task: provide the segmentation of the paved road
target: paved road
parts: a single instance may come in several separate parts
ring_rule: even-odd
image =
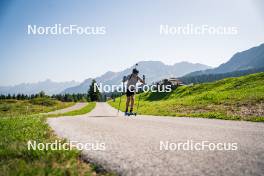
[[[62,109],[60,109],[55,111],[44,113],[47,114],[60,114],[76,110],[80,109],[87,105],[87,103],[85,103],[79,102],[81,103],[76,103],[75,105]]]
[[[225,175],[246,175],[264,175],[264,123],[258,123],[220,120],[193,118],[182,118],[164,117],[146,116],[128,117],[117,116],[117,111],[105,103],[97,103],[96,108],[89,114],[76,117],[64,117],[48,119],[48,122],[58,135],[65,138],[83,143],[91,143],[96,144],[105,143],[105,150],[83,150],[82,154],[85,160],[99,164],[108,170],[113,171],[121,175]],[[192,150],[187,151],[185,150],[175,150],[175,145],[192,140],[197,145],[203,141],[209,141],[215,145],[218,143],[233,143],[237,143],[238,150],[222,151],[218,150],[210,151],[207,147],[204,151]],[[170,144],[170,150],[165,150],[163,145],[160,151],[160,141]]]

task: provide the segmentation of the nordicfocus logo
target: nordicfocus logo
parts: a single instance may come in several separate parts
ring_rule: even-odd
[[[104,26],[85,26],[85,27],[77,25],[70,25],[64,26],[61,24],[55,24],[52,26],[45,26],[31,25],[31,24],[27,26],[27,34],[30,35],[105,35],[106,33],[106,27]]]
[[[97,150],[104,151],[106,148],[105,143],[98,142],[92,143],[80,143],[76,141],[63,142],[59,140],[55,140],[55,142],[49,143],[38,143],[35,141],[29,141],[27,142],[27,146],[28,150],[70,150],[74,149],[81,150]]]
[[[234,151],[238,150],[238,144],[236,143],[222,142],[224,143],[218,142],[220,143],[215,143],[207,141],[204,141],[196,142],[192,140],[188,140],[184,142],[174,142],[164,141],[160,141],[160,150],[177,151],[201,151],[205,150],[214,151]]]
[[[118,93],[128,90],[132,92],[137,92],[140,90],[144,92],[150,92],[148,91],[155,92],[171,92],[172,90],[172,85],[139,85],[141,84],[131,85],[127,86],[127,84],[114,85],[103,85],[102,83],[96,84],[98,83],[95,83],[93,88],[94,92],[97,92],[98,89],[101,92],[107,93],[116,92],[120,92]]]
[[[181,35],[194,35],[192,36],[198,35],[196,36],[205,35],[215,36],[230,35],[237,35],[238,33],[238,27],[234,26],[211,26],[206,24],[202,25],[197,25],[191,24],[176,26],[166,25],[168,24],[164,25],[161,24],[159,28],[160,35],[168,35],[172,36]]]

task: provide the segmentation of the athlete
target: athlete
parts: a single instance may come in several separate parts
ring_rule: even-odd
[[[136,84],[139,82],[143,83],[144,84],[145,84],[145,80],[140,78],[138,75],[139,71],[137,69],[133,69],[132,74],[128,75],[129,76],[124,77],[123,82],[126,82],[127,80],[126,93],[127,98],[126,105],[125,115],[133,114],[134,100],[134,96],[136,92]],[[128,113],[128,110],[130,104],[130,113]]]

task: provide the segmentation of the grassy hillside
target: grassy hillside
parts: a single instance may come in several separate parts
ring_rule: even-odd
[[[210,83],[199,84],[191,86],[182,86],[169,93],[142,93],[141,97],[139,113],[142,114],[158,115],[173,116],[183,116],[200,117],[211,118],[256,121],[264,121],[264,72],[261,73],[253,74],[236,78],[229,78]],[[112,106],[118,107],[119,98],[115,102],[109,101]],[[125,110],[125,98],[123,95],[121,109]],[[136,95],[136,104],[138,99],[139,95]]]

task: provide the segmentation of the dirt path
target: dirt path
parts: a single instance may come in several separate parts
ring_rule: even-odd
[[[96,144],[105,143],[105,150],[82,150],[83,157],[87,160],[101,165],[106,169],[116,172],[121,175],[202,175],[246,175],[264,175],[264,123],[243,122],[237,121],[218,120],[195,118],[183,118],[163,117],[145,116],[129,117],[117,116],[117,111],[105,103],[97,103],[96,108],[88,114],[72,118],[70,117],[51,118],[47,121],[59,136],[85,144],[89,143]],[[237,143],[238,150],[221,151],[221,150],[210,151],[208,148],[204,150],[172,150],[176,143],[186,143],[191,141],[196,144],[205,141],[216,144],[219,143]],[[160,146],[161,142],[168,143],[172,146],[171,150],[167,150]]]
[[[44,114],[60,114],[76,110],[80,109],[87,105],[87,103],[84,103],[80,102],[82,103],[77,103],[74,105],[67,108],[61,109],[54,111],[46,113]]]

